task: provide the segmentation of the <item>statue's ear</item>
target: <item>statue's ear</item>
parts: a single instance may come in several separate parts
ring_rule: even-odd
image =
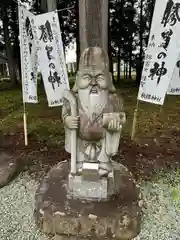
[[[113,83],[112,73],[110,71],[109,73],[110,84],[109,87],[109,91],[112,93],[116,92],[116,89]]]
[[[73,92],[76,93],[78,92],[77,81],[79,74],[79,72],[77,72],[75,81],[74,85],[72,89]]]

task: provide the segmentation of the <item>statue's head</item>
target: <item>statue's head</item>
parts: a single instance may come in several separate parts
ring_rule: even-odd
[[[116,90],[115,89],[112,82],[112,75],[109,71],[109,59],[107,53],[103,51],[104,50],[99,47],[90,47],[86,49],[85,49],[80,58],[79,67],[79,71],[78,71],[75,84],[73,88],[73,91],[77,92],[82,89],[91,88],[91,91],[95,93],[101,90],[106,90],[110,92],[114,92]]]
[[[107,54],[101,48],[97,47],[90,47],[85,49],[80,58],[79,66],[79,70],[76,77],[76,81],[72,90],[77,93],[82,104],[90,113],[96,112],[100,112],[100,108],[102,108],[106,104],[108,97],[108,93],[116,91],[113,85],[112,80],[112,75],[109,71],[109,59]]]

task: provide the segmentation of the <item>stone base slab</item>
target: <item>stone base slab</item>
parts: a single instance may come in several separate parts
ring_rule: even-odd
[[[0,152],[0,188],[3,187],[9,183],[17,172],[17,162],[15,158],[6,153],[2,152],[1,154]]]
[[[80,176],[73,176],[69,175],[68,188],[68,198],[81,199],[96,200],[96,201],[99,199],[107,199],[108,197],[108,180],[106,179],[100,179],[96,181],[92,181],[82,180],[84,179]]]
[[[111,199],[106,202],[102,201],[89,201],[73,199],[67,199],[67,188],[69,169],[69,163],[66,161],[55,165],[43,180],[37,190],[35,200],[36,200],[35,217],[37,225],[41,228],[44,233],[56,235],[56,238],[63,239],[63,236],[71,236],[72,239],[79,239],[83,238],[88,239],[109,239],[128,240],[132,239],[138,235],[140,231],[141,214],[141,210],[138,204],[138,199],[139,193],[131,174],[123,166],[120,174],[119,172],[119,180],[121,184],[118,183],[119,189],[119,193]]]

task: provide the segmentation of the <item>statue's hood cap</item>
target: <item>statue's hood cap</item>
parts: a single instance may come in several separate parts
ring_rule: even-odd
[[[99,47],[89,47],[84,50],[80,58],[79,67],[79,71],[80,71],[86,68],[92,68],[96,69],[96,68],[100,70],[105,70],[105,69],[109,71],[109,59],[107,54],[104,50]]]

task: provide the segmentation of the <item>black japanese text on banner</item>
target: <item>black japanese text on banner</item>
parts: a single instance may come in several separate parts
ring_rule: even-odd
[[[22,82],[23,102],[26,103],[36,103],[38,102],[37,93],[37,77],[38,61],[37,54],[35,46],[35,42],[30,20],[32,16],[35,16],[24,7],[19,5],[19,22],[20,42],[21,62]]]
[[[69,89],[69,85],[67,72],[64,54],[59,22],[58,16],[56,12],[50,12],[48,13],[39,15],[32,18],[33,30],[36,40],[38,51],[39,62],[44,84],[49,106],[51,107],[60,106],[64,103],[62,101],[64,89]]]
[[[165,96],[169,86],[178,57],[179,53],[180,45],[179,38],[180,40],[180,4],[178,0],[170,0],[166,1],[156,0],[155,7],[150,36],[148,44],[148,48],[145,57],[144,65],[139,90],[138,96],[138,100],[139,100],[156,104],[163,105]]]

